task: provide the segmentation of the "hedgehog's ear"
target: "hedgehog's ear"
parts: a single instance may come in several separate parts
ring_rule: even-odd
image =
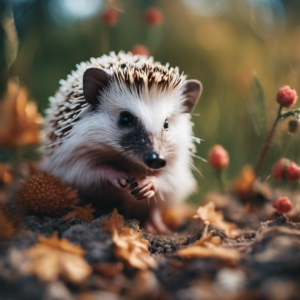
[[[86,100],[89,104],[95,107],[99,102],[98,98],[97,98],[103,89],[108,85],[111,75],[110,75],[103,70],[98,68],[89,68],[84,72],[83,79],[83,93]]]
[[[194,80],[187,80],[183,88],[184,88],[184,90],[183,95],[186,97],[183,106],[184,104],[185,109],[184,112],[187,113],[191,113],[197,104],[202,92],[202,85],[200,81]]]

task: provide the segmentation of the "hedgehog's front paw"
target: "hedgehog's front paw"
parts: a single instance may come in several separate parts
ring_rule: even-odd
[[[135,196],[137,200],[144,200],[153,197],[157,189],[157,178],[154,176],[147,176],[147,177],[137,180],[127,187],[132,190],[131,194]]]
[[[109,170],[107,176],[108,176],[108,180],[116,187],[120,189],[124,189],[129,187],[128,186],[136,179],[132,177],[125,173],[114,170]]]

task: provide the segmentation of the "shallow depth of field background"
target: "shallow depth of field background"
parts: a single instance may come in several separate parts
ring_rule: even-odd
[[[250,100],[252,79],[255,71],[263,88],[266,108],[265,125],[268,130],[275,118],[278,107],[275,98],[277,90],[280,86],[288,84],[300,93],[300,0],[144,0],[133,0],[113,1],[125,11],[118,13],[118,23],[112,27],[103,24],[102,14],[111,7],[108,0],[2,0],[0,8],[1,21],[8,15],[13,14],[19,42],[17,58],[8,70],[7,66],[4,29],[0,26],[0,72],[1,96],[5,91],[7,78],[18,76],[22,85],[28,89],[32,98],[38,103],[39,111],[43,113],[48,105],[48,97],[54,94],[59,86],[58,82],[74,69],[76,64],[112,51],[128,51],[136,44],[145,45],[156,60],[178,67],[190,77],[202,81],[204,88],[203,94],[193,117],[195,135],[204,141],[197,147],[199,156],[206,158],[209,150],[215,144],[221,144],[229,151],[231,162],[223,177],[229,182],[235,178],[246,163],[254,165],[266,134],[266,130],[255,130]],[[266,180],[270,173],[272,164],[281,157],[285,156],[300,164],[300,132],[293,135],[287,135],[287,122],[280,124],[273,145],[262,169],[262,178]],[[204,176],[194,173],[199,183],[199,193],[191,199],[199,199],[199,195],[217,187],[213,172],[207,163],[195,160],[195,164]],[[164,15],[164,23],[158,27],[150,27],[143,19],[143,13],[147,8],[153,6],[160,8]],[[0,148],[0,159],[4,161],[10,158],[10,152]],[[38,156],[31,147],[25,154],[29,157]],[[271,179],[267,179],[274,187],[276,183]]]

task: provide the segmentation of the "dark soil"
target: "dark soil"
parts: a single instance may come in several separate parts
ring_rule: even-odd
[[[188,300],[199,299],[227,299],[231,300],[242,299],[268,299],[273,300],[300,299],[300,223],[291,221],[287,216],[274,215],[269,202],[257,207],[253,207],[246,212],[244,204],[230,196],[221,196],[221,199],[215,199],[217,207],[223,210],[226,220],[237,224],[243,233],[237,238],[230,238],[222,231],[214,226],[209,226],[209,230],[215,229],[214,235],[220,236],[225,246],[239,250],[242,258],[237,262],[228,262],[210,258],[188,260],[177,256],[176,251],[200,239],[204,228],[204,223],[200,220],[194,220],[186,224],[169,236],[158,235],[142,232],[142,237],[148,240],[149,250],[158,263],[158,269],[150,270],[143,275],[137,270],[125,268],[122,272],[109,278],[94,273],[86,280],[78,285],[67,283],[61,280],[45,284],[34,276],[23,275],[18,268],[22,258],[21,252],[37,243],[38,235],[50,236],[53,232],[58,231],[60,237],[66,238],[72,243],[80,245],[87,253],[85,257],[90,265],[95,266],[99,263],[116,263],[113,253],[113,245],[111,234],[102,230],[104,215],[90,222],[85,222],[78,219],[72,219],[62,224],[60,218],[46,220],[37,216],[24,216],[24,228],[22,233],[14,239],[0,242],[0,299],[18,300],[23,299],[34,300],[41,299],[52,300],[127,299],[184,299]],[[135,231],[140,230],[138,220],[126,220],[125,225],[130,227]]]

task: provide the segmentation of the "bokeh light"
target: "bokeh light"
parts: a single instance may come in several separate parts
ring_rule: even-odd
[[[102,4],[102,0],[50,0],[48,6],[49,12],[54,20],[59,23],[64,23],[64,22],[68,23],[80,19],[87,19],[92,17],[96,15],[100,11]]]

